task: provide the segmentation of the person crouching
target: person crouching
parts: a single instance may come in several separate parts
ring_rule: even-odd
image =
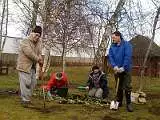
[[[98,66],[94,66],[92,67],[92,71],[89,75],[89,79],[88,80],[86,89],[87,89],[89,90],[88,95],[91,97],[95,97],[100,99],[104,99],[104,98],[108,97],[108,93],[109,93],[107,85],[107,81],[105,73],[104,73],[100,70]]]
[[[66,97],[68,93],[68,82],[66,74],[63,72],[58,72],[56,73],[52,73],[51,77],[50,78],[50,79],[45,87],[47,90],[49,94],[50,95],[55,96],[57,95],[61,97]]]

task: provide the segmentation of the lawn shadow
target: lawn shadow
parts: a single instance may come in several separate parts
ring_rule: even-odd
[[[36,106],[26,107],[33,110],[34,110],[38,112],[40,112],[44,114],[55,113],[61,113],[66,111],[68,110],[63,107],[58,105],[53,105],[51,106],[46,106],[45,108],[42,106]]]
[[[138,117],[137,116],[136,120],[150,120],[150,118]]]
[[[122,119],[112,117],[108,115],[106,115],[101,119],[104,120],[120,120]]]
[[[148,108],[148,112],[149,112],[154,115],[159,116],[160,114],[160,105],[154,105]]]

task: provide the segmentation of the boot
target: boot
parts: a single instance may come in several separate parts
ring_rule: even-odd
[[[126,100],[127,107],[126,105],[126,107],[128,112],[133,112],[133,108],[131,102],[131,91],[125,90]]]
[[[118,107],[121,107],[122,106],[123,96],[123,89],[119,89],[117,93],[117,100],[119,103]]]

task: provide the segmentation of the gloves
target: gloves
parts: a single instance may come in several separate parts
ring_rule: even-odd
[[[115,66],[113,69],[115,73],[121,73],[125,71],[123,67],[118,68],[118,66]]]
[[[47,93],[47,94],[49,97],[53,97],[52,96],[50,92],[49,90]]]
[[[116,74],[119,70],[118,66],[115,66],[113,69]]]
[[[49,100],[53,100],[52,96],[49,90],[47,93],[47,95],[49,98]]]
[[[118,69],[118,73],[121,73],[125,71],[123,67],[121,67]]]
[[[88,90],[89,90],[89,86],[86,86],[85,89]]]

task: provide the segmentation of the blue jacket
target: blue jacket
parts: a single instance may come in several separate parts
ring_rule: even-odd
[[[112,66],[112,67],[119,66],[117,67],[122,67],[126,70],[125,71],[129,72],[131,70],[132,66],[132,44],[131,46],[130,42],[126,41],[125,42],[122,38],[121,41],[120,45],[118,45],[114,43],[113,42],[109,50],[109,61]]]

